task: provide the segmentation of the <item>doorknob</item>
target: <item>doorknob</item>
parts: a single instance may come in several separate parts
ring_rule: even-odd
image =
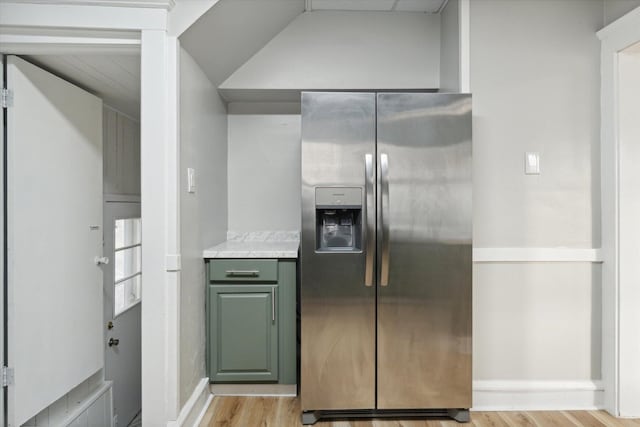
[[[109,347],[116,346],[118,346],[119,342],[119,339],[110,338],[108,344]]]

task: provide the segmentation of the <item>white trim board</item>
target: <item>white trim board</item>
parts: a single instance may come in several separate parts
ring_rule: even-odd
[[[473,263],[480,263],[519,262],[582,262],[603,263],[603,257],[600,249],[560,248],[529,247],[531,248],[473,248]]]
[[[473,411],[550,410],[595,410],[604,408],[604,388],[602,382],[589,380],[577,381],[553,381],[475,380],[473,384]],[[201,416],[206,412],[211,400],[215,396],[296,396],[296,385],[226,384],[212,384],[210,388],[212,393],[203,408]],[[181,412],[181,416],[188,409],[191,414],[196,408],[188,403],[195,400],[194,396],[201,392],[202,380],[190,399]],[[179,426],[186,424],[169,424]],[[201,420],[200,416],[197,421]]]
[[[216,396],[269,396],[292,397],[297,395],[297,384],[211,384],[210,389],[211,393]]]
[[[145,362],[142,366],[142,416],[146,425],[164,426],[170,421],[177,420],[180,412],[179,390],[180,376],[180,272],[166,272],[166,255],[180,254],[178,174],[179,170],[178,111],[177,95],[178,75],[178,40],[174,37],[168,37],[165,30],[143,30],[142,35],[141,68],[141,203],[145,240],[142,251],[142,260],[144,267],[145,282],[159,285],[144,287],[144,306],[157,308],[152,310],[142,311],[142,352]]]
[[[508,411],[543,410],[599,410],[604,408],[604,389],[602,381],[497,381],[473,381],[473,406],[472,411]]]
[[[212,401],[214,397],[212,394],[208,394],[206,401],[200,413],[195,420],[193,424],[194,427],[200,426]]]
[[[0,2],[0,26],[19,27],[38,27],[71,28],[94,30],[98,29],[119,30],[166,30],[168,10],[156,8],[110,7],[95,6],[91,7],[65,4],[44,4],[12,3]]]
[[[6,54],[28,55],[95,54],[116,54],[139,55],[141,42],[139,31],[120,31],[83,29],[24,27],[0,27],[0,50]],[[0,2],[0,11],[3,6]]]
[[[166,425],[169,427],[194,426],[200,425],[199,424],[210,403],[213,396],[210,393],[208,388],[209,378],[202,378],[195,388],[192,394],[180,411],[177,420],[171,421]]]
[[[9,0],[6,2],[16,3],[39,4],[47,3],[48,4],[69,5],[86,6],[105,6],[124,7],[147,8],[159,8],[169,10],[175,6],[175,0],[92,0]]]
[[[85,53],[122,54],[139,54],[140,50],[140,40],[135,38],[113,38],[105,37],[101,38],[87,37],[74,37],[43,35],[5,34],[0,34],[0,43],[3,53],[10,54],[30,55],[45,54],[81,54]]]

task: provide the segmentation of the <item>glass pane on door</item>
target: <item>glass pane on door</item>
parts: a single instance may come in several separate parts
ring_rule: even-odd
[[[141,299],[141,276],[142,272],[141,259],[141,222],[140,218],[128,218],[115,220],[114,243],[114,252],[113,256],[114,262],[114,316],[120,314],[139,302]]]

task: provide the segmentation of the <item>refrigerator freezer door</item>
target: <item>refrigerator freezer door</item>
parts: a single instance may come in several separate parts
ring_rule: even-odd
[[[378,286],[377,409],[442,408],[471,408],[471,320],[472,235],[471,198],[472,187],[471,138],[471,99],[469,95],[455,94],[381,93],[377,95],[378,219],[378,275],[385,286]]]
[[[362,250],[342,253],[334,251],[317,252],[316,187],[361,188],[362,223],[366,226],[367,201],[374,210],[375,194],[366,195],[368,189],[373,194],[373,185],[364,185],[367,169],[374,173],[373,167],[366,168],[367,159],[372,164],[375,157],[375,93],[323,93],[311,92],[302,94],[302,230],[301,253],[301,401],[303,410],[375,409],[375,286],[366,286],[365,268],[368,243],[363,241]],[[364,231],[364,239],[375,239],[375,230],[368,232]]]

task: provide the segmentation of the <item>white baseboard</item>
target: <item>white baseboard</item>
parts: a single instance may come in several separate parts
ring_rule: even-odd
[[[602,381],[491,381],[473,381],[473,411],[567,410],[599,410],[604,408],[604,389]],[[267,396],[296,396],[296,385],[246,384],[212,384],[209,389],[209,379],[203,378],[198,384],[192,395],[182,409],[177,420],[169,423],[168,427],[197,426],[201,421],[214,395]]]
[[[212,384],[210,387],[211,393],[216,396],[276,396],[291,397],[296,396],[297,390],[297,384]]]
[[[601,381],[473,381],[473,411],[551,410],[598,410],[604,408],[604,388]]]
[[[167,426],[170,427],[188,427],[197,426],[204,415],[212,397],[208,388],[209,378],[202,378],[195,388],[192,394],[181,410],[176,421],[170,421]]]

